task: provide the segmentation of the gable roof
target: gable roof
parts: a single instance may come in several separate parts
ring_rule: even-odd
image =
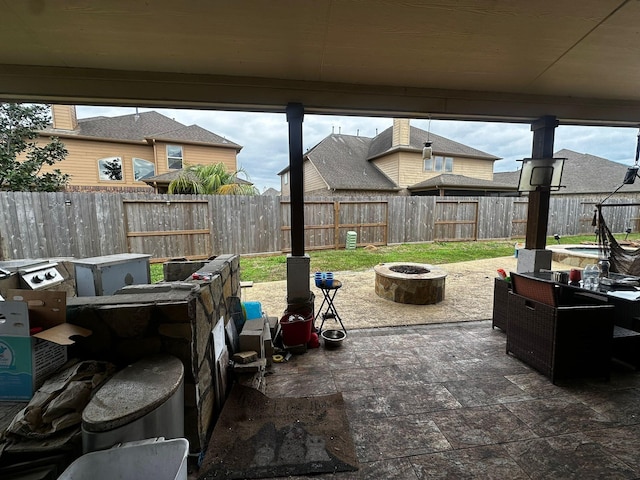
[[[78,119],[78,127],[73,131],[48,128],[42,134],[69,135],[107,140],[116,140],[139,143],[154,140],[185,143],[198,143],[227,148],[234,148],[239,151],[243,147],[197,125],[187,126],[155,111],[150,111],[134,114],[130,114],[113,117],[100,116],[82,119]]]
[[[304,155],[305,159],[310,161],[331,190],[363,190],[400,191],[399,187],[376,166],[371,160],[399,150],[421,153],[427,138],[431,141],[434,154],[458,157],[465,157],[491,161],[500,160],[498,157],[415,127],[410,127],[410,145],[392,146],[393,126],[373,138],[340,134],[332,134],[326,137]],[[473,183],[479,189],[514,190],[511,185],[499,184],[489,181],[484,181],[458,175],[439,175],[438,179],[446,178],[454,186],[465,186],[470,189]],[[409,187],[410,190],[433,186],[427,181]],[[290,170],[288,165],[277,174],[280,175]],[[470,182],[464,183],[464,178],[469,178]],[[443,184],[434,182],[434,186]]]
[[[564,187],[557,191],[552,191],[551,194],[609,194],[621,185],[628,167],[629,166],[590,154],[580,153],[566,149],[562,149],[553,155],[557,158],[565,158],[561,183]],[[494,180],[517,186],[520,174],[520,170],[509,172],[494,173]],[[630,192],[640,192],[640,180],[632,185],[625,185],[620,188],[619,193]]]
[[[280,191],[275,189],[271,187],[270,187],[260,194],[263,196],[280,196]]]
[[[381,190],[394,191],[398,190],[397,186],[373,164],[367,160],[367,155],[372,138],[339,134],[331,134],[306,153],[305,158],[309,160],[327,184],[330,189],[343,190]]]
[[[368,154],[368,159],[371,160],[399,149],[421,152],[425,142],[430,141],[432,145],[433,154],[438,155],[458,157],[466,157],[489,160],[500,160],[501,158],[449,139],[426,131],[415,127],[411,126],[409,136],[410,145],[406,146],[393,146],[393,127],[388,128],[375,137],[372,141]]]

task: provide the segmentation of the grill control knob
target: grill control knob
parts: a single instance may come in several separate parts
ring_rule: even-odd
[[[52,271],[47,271],[44,276],[46,280],[51,280],[55,278],[56,276],[56,272]]]
[[[32,277],[32,282],[35,283],[39,283],[43,282],[44,279],[42,275],[38,274],[37,274]]]

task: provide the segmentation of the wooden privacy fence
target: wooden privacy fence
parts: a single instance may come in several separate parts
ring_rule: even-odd
[[[323,249],[337,249],[345,246],[348,230],[357,232],[357,245],[387,245],[388,205],[386,200],[371,201],[365,200],[307,200],[304,207],[305,229],[305,249],[309,251]],[[282,252],[291,252],[291,228],[290,201],[281,201],[282,224],[281,229]]]
[[[441,200],[437,199],[436,204],[434,223],[434,241],[470,241],[477,240],[478,218],[478,200]]]
[[[289,200],[271,196],[215,196],[95,193],[65,193],[0,192],[0,260],[28,258],[89,257],[128,252],[147,253],[158,259],[178,257],[203,258],[224,253],[252,254],[290,251],[290,205]],[[334,197],[305,199],[305,249],[345,248],[347,231],[356,231],[359,245],[379,245],[416,242],[523,238],[526,230],[527,200],[522,197]],[[591,222],[594,206],[601,198],[594,196],[568,197],[551,196],[548,234],[568,235],[594,232]],[[640,196],[624,195],[606,201],[622,205],[606,210],[607,224],[616,232],[639,229],[640,208],[636,204]]]
[[[184,257],[189,259],[206,258],[212,254],[209,205],[208,200],[173,200],[123,199],[123,208],[125,229],[127,241],[127,251],[132,252],[144,252],[149,254],[157,260],[164,260],[174,257]]]

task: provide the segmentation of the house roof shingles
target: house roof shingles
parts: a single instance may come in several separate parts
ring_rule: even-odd
[[[580,153],[566,149],[562,149],[554,154],[554,158],[565,158],[561,183],[563,187],[557,191],[552,191],[552,194],[609,194],[621,185],[628,167],[629,166],[593,155]],[[509,172],[498,172],[494,174],[494,179],[499,182],[517,186],[520,175],[520,170]],[[632,185],[625,185],[617,192],[640,192],[640,181]]]
[[[338,134],[331,134],[310,150],[305,155],[318,171],[330,189],[343,190],[379,190],[394,191],[398,189],[394,183],[367,159],[367,153],[371,142],[371,138]]]
[[[79,136],[135,142],[144,142],[150,139],[179,142],[199,143],[230,148],[234,148],[238,151],[243,147],[197,125],[187,126],[155,111],[149,111],[136,114],[131,114],[113,117],[106,117],[102,116],[83,119],[78,119],[78,126],[76,130],[72,131],[48,129],[42,132],[49,134],[57,134],[64,133]]]
[[[404,147],[412,150],[421,152],[427,139],[432,143],[433,154],[439,155],[469,157],[473,158],[491,160],[498,160],[501,158],[479,150],[418,128],[411,126],[409,135],[410,145]],[[397,148],[392,146],[393,126],[382,132],[371,141],[371,145],[368,154],[368,159],[374,159]]]
[[[493,190],[515,190],[517,186],[512,184],[469,177],[461,175],[451,174],[442,174],[409,187],[409,190],[423,189],[431,187],[436,188],[463,188],[470,189]]]

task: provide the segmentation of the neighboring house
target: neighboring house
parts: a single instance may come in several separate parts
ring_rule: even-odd
[[[554,154],[554,158],[565,158],[561,182],[562,188],[552,191],[552,195],[599,195],[603,198],[615,191],[621,185],[629,166],[592,155],[580,153],[566,149],[562,149]],[[520,170],[508,172],[497,172],[493,175],[496,181],[518,187],[520,175]],[[631,185],[624,185],[618,190],[617,194],[640,194],[640,179],[636,179],[635,183]]]
[[[329,135],[304,155],[304,195],[457,195],[494,196],[515,194],[515,186],[494,181],[493,174],[494,162],[500,158],[432,133],[410,126],[408,119],[394,119],[394,125],[373,138],[336,134]],[[289,167],[280,171],[282,196],[290,196]],[[432,142],[432,158],[423,160],[422,153],[426,141]]]
[[[264,196],[280,196],[280,192],[277,190],[271,187],[263,191],[261,195]]]
[[[66,158],[52,167],[71,175],[67,190],[151,191],[147,184],[152,177],[175,174],[185,165],[223,163],[230,172],[237,172],[237,155],[243,147],[196,125],[186,126],[155,111],[112,117],[95,117],[77,120],[75,106],[52,105],[52,127],[40,132],[41,137],[58,136],[69,152]]]

